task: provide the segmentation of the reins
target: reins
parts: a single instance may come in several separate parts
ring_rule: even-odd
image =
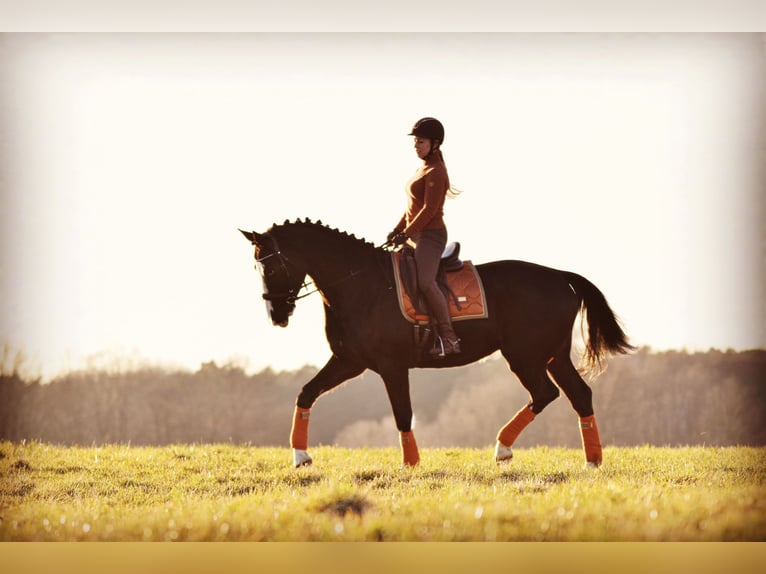
[[[290,296],[285,299],[291,303],[321,291],[312,278],[311,282],[304,281],[298,290],[298,294],[303,288],[309,288],[313,285],[314,289],[303,294],[294,296]],[[336,281],[333,282],[325,286],[325,289],[335,286],[353,278],[361,274],[361,271],[351,271],[349,274]],[[283,296],[284,295],[276,295],[269,297],[264,293],[263,298],[269,300]]]

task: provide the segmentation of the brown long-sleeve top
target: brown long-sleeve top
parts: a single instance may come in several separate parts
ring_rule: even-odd
[[[437,151],[427,157],[407,186],[408,208],[395,228],[397,232],[401,231],[410,237],[426,229],[442,229],[446,227],[443,218],[443,207],[446,195],[450,185],[445,163],[442,158],[441,153]]]

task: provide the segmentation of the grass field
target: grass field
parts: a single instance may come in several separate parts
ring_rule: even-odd
[[[542,447],[518,450],[510,466],[495,466],[491,449],[421,449],[421,465],[414,469],[401,468],[398,449],[348,449],[322,446],[310,450],[316,463],[310,468],[292,469],[289,449],[220,445],[182,445],[154,448],[119,445],[85,448],[68,448],[36,443],[0,443],[0,541],[627,541],[766,541],[766,448],[605,448],[603,468],[583,470],[581,450]]]

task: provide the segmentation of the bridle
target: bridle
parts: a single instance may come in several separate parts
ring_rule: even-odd
[[[309,282],[304,279],[298,289],[290,289],[286,291],[277,293],[263,293],[262,298],[267,301],[283,300],[286,303],[294,306],[296,301],[309,296],[320,291],[320,290],[314,281]],[[290,270],[288,266],[289,260],[281,251],[276,238],[266,232],[262,236],[268,236],[273,245],[274,251],[263,257],[255,259],[256,263],[261,263],[272,257],[277,257],[279,264],[287,279],[288,283],[291,283],[291,277]],[[349,274],[325,286],[325,288],[333,286],[342,283],[359,275],[361,271],[352,271]],[[314,289],[306,292],[307,293],[299,294],[302,289],[309,289],[313,285]],[[256,245],[255,241],[251,242]]]
[[[300,286],[296,289],[290,289],[284,292],[276,293],[263,293],[262,298],[267,301],[284,300],[286,304],[294,305],[297,300],[305,297],[318,290],[298,295],[303,288],[307,288],[311,285],[304,279]],[[273,257],[277,257],[280,267],[286,276],[288,283],[292,283],[291,278],[290,270],[287,264],[290,260],[281,252],[276,239],[272,235],[264,234],[265,237],[267,235],[273,244],[274,250],[272,253],[260,258],[255,258],[256,264],[256,269],[258,268],[257,264],[261,263]],[[255,245],[255,241],[251,242]]]

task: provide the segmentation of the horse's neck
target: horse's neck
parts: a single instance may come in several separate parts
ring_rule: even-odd
[[[332,236],[322,229],[310,230],[296,242],[300,249],[307,265],[307,272],[323,295],[326,301],[334,306],[352,302],[365,294],[365,287],[370,290],[382,271],[381,254],[370,245],[349,236]]]
[[[369,285],[374,276],[380,273],[380,265],[376,264],[377,253],[371,251],[361,256],[357,254],[351,256],[338,252],[324,252],[310,262],[308,273],[318,288],[329,302],[336,304],[356,298],[365,292],[359,281],[363,281],[365,285]]]

